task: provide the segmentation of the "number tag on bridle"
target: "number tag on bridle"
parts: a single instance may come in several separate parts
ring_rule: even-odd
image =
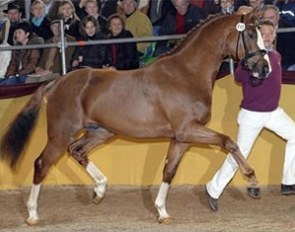
[[[245,30],[246,26],[244,23],[240,22],[236,25],[237,32],[238,31],[239,32],[243,32]]]

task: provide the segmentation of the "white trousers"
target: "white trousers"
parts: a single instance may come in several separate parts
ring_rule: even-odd
[[[287,141],[285,149],[285,157],[283,169],[282,184],[289,185],[295,184],[295,122],[286,114],[282,108],[278,108],[271,112],[255,112],[243,109],[241,109],[238,115],[238,120],[239,128],[237,142],[243,156],[247,159],[253,145],[259,134],[264,127],[274,132]],[[221,168],[217,172],[211,181],[207,183],[206,187],[209,194],[214,198],[218,199],[226,186],[233,177],[239,166],[231,154],[228,154]]]

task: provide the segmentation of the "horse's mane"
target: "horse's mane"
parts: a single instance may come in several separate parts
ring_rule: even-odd
[[[157,58],[158,59],[174,54],[181,50],[189,41],[193,39],[195,34],[196,34],[201,30],[199,29],[204,27],[202,26],[209,24],[213,21],[217,20],[226,16],[227,15],[222,14],[218,13],[220,14],[210,14],[206,19],[202,20],[189,31],[186,34],[183,38],[179,40],[176,44],[171,50],[159,55]]]

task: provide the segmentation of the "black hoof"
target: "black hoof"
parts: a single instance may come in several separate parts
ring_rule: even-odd
[[[206,195],[209,208],[214,212],[218,211],[218,204],[217,199],[214,198],[210,196],[205,186],[205,191]]]
[[[254,199],[259,199],[261,198],[260,189],[261,188],[255,187],[247,187],[247,192],[248,196],[249,196]]]

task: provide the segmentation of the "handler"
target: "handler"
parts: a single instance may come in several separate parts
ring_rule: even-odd
[[[242,154],[247,158],[253,145],[263,128],[269,129],[287,141],[285,152],[285,159],[283,169],[283,174],[281,188],[281,194],[287,195],[291,194],[295,194],[295,122],[287,115],[283,109],[279,107],[279,102],[281,90],[282,77],[281,64],[281,55],[272,47],[276,37],[275,27],[272,22],[267,20],[261,23],[261,31],[264,43],[270,59],[272,67],[272,71],[266,79],[260,80],[250,76],[250,71],[245,70],[239,65],[235,72],[235,77],[236,81],[241,83],[243,91],[243,98],[241,104],[241,108],[237,119],[239,126],[237,141]],[[209,207],[213,211],[218,211],[218,205],[217,201],[228,183],[232,179],[238,168],[238,165],[230,153],[226,159],[223,165],[217,172],[211,181],[206,184],[206,193]],[[248,188],[248,196],[259,198],[260,194],[258,190],[253,192],[253,188]]]

